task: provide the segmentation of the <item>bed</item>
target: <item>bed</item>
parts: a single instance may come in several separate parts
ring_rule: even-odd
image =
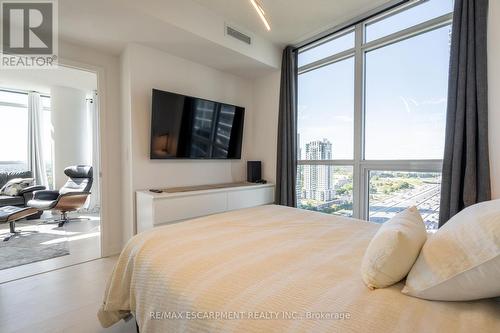
[[[101,325],[107,327],[132,314],[137,322],[141,333],[160,332],[396,332],[402,331],[437,332],[500,332],[500,301],[493,299],[470,302],[441,302],[418,299],[401,294],[402,283],[383,289],[371,291],[362,282],[359,270],[364,251],[379,226],[373,223],[287,207],[269,205],[214,215],[172,225],[162,226],[136,236],[129,241],[119,258],[108,284],[103,303],[98,315]]]

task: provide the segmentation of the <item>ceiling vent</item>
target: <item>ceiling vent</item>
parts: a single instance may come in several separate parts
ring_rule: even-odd
[[[228,35],[245,43],[249,45],[251,45],[252,39],[251,41],[251,37],[239,31],[234,28],[227,25],[226,24],[225,29],[226,35]]]

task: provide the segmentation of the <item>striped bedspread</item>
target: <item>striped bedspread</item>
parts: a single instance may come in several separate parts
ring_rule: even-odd
[[[379,227],[375,224],[292,208],[270,205],[209,216],[173,225],[164,226],[138,235],[131,239],[121,254],[107,287],[103,304],[97,315],[105,328],[132,314],[136,317],[141,333],[156,332],[400,332],[404,331],[425,332],[500,332],[500,302],[492,300],[469,302],[439,302],[422,300],[401,294],[402,284],[379,290],[371,291],[363,285],[359,272],[361,259],[370,240]]]

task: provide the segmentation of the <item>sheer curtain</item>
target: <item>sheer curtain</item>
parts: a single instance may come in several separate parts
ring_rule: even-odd
[[[28,97],[28,152],[28,164],[32,173],[33,179],[34,177],[37,184],[47,186],[48,182],[46,170],[44,163],[44,156],[42,140],[43,131],[42,110],[40,94],[36,92],[29,92]]]

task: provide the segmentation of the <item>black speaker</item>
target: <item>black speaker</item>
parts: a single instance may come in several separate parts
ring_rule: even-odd
[[[247,181],[250,182],[255,183],[261,181],[261,176],[262,178],[261,171],[261,161],[247,161]]]

